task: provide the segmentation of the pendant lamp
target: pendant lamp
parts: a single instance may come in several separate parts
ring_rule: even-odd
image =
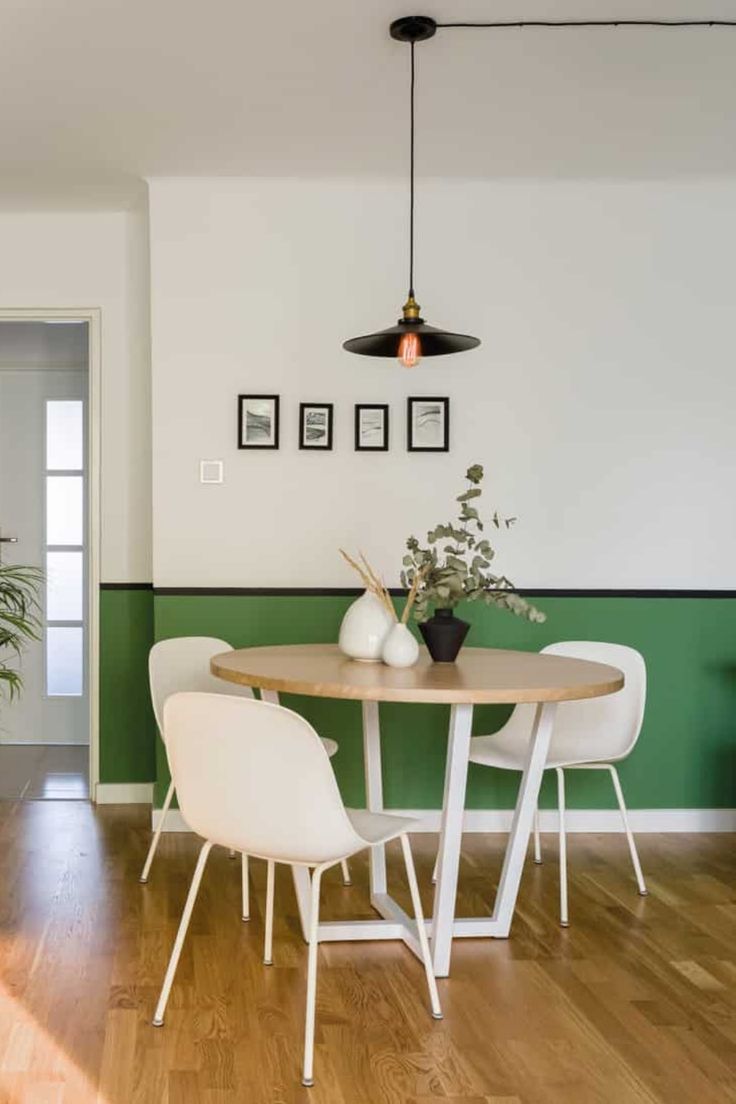
[[[343,343],[343,348],[350,352],[370,357],[396,357],[406,367],[413,367],[424,357],[456,353],[477,347],[481,343],[479,338],[452,332],[428,325],[420,315],[420,307],[414,296],[414,206],[415,176],[414,166],[415,102],[415,43],[433,37],[438,26],[432,18],[421,16],[399,18],[390,25],[390,34],[396,40],[409,43],[411,52],[410,87],[410,209],[409,232],[409,288],[401,319],[395,325],[374,333],[349,339]]]

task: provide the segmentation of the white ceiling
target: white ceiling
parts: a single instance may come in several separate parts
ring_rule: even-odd
[[[736,17],[734,0],[443,0],[425,0],[412,6],[398,0],[199,0],[0,0],[0,205],[6,208],[129,205],[141,192],[143,178],[161,175],[393,175],[405,172],[408,48],[387,37],[391,18],[418,10],[442,19],[605,17]],[[567,30],[477,31],[447,29],[418,48],[418,173],[430,175],[667,177],[736,174],[736,30]]]

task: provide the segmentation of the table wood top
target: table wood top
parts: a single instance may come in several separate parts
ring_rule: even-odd
[[[227,681],[261,689],[326,698],[396,702],[455,703],[480,704],[577,700],[612,694],[624,686],[624,676],[620,670],[603,664],[554,655],[486,648],[465,647],[454,664],[432,663],[425,648],[421,648],[419,661],[414,667],[398,669],[379,663],[367,663],[349,659],[333,643],[258,647],[230,651],[216,656],[210,661],[213,674]]]

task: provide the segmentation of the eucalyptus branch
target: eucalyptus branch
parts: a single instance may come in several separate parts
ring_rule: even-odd
[[[489,569],[496,553],[488,538],[483,534],[484,524],[475,502],[482,494],[483,466],[474,463],[466,471],[467,489],[455,498],[460,507],[457,521],[437,525],[427,533],[427,547],[422,547],[413,535],[407,541],[401,576],[402,585],[409,589],[415,619],[422,622],[429,617],[432,607],[454,608],[459,602],[481,600],[487,604],[508,610],[533,622],[544,621],[546,616],[516,593],[510,580],[504,575],[492,574]],[[495,510],[491,516],[491,523],[495,529],[511,529],[516,517],[501,517]]]

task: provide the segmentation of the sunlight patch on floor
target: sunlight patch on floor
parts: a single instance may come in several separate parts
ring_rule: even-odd
[[[108,1104],[107,1098],[99,1094],[95,1085],[53,1037],[46,1031],[8,990],[5,985],[0,985],[0,1101],[4,1104]]]

